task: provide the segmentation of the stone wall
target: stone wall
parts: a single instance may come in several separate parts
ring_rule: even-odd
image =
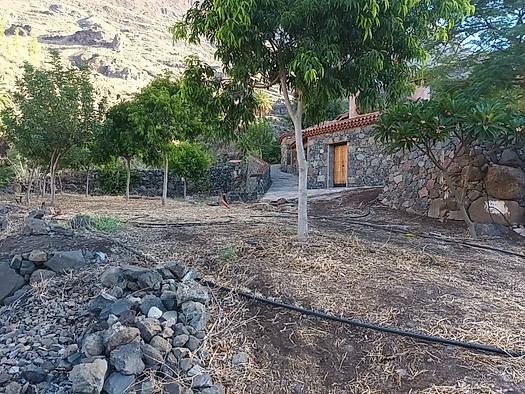
[[[498,148],[488,144],[477,148],[477,155],[474,160],[474,166],[469,177],[465,200],[469,215],[474,222],[487,223],[495,223],[503,225],[523,224],[525,211],[525,156],[524,151]],[[394,156],[394,161],[388,181],[380,197],[381,202],[389,207],[427,215],[436,218],[446,218],[452,220],[463,220],[456,200],[447,186],[442,174],[429,159],[415,151],[407,154],[398,154]],[[458,159],[456,164],[452,164],[449,172],[455,180],[459,180],[467,167],[468,160],[464,157]],[[445,163],[453,157],[453,147],[450,142],[447,146],[439,143],[435,151],[437,157]]]
[[[207,175],[198,181],[188,181],[187,190],[188,195],[213,195],[226,194],[229,201],[249,201],[258,199],[264,195],[271,185],[270,172],[270,164],[250,155],[245,161],[226,161],[210,168]],[[131,195],[152,196],[158,196],[162,195],[163,171],[158,169],[144,170],[133,171],[130,187]],[[61,181],[65,190],[72,192],[85,193],[86,185],[86,174],[81,172],[62,173]],[[170,176],[168,182],[168,197],[183,197],[183,182],[179,176]],[[90,176],[90,194],[97,195],[103,194],[99,172],[95,171]]]
[[[347,182],[347,187],[364,186],[384,186],[388,180],[394,158],[386,153],[384,147],[376,142],[373,136],[373,125],[334,133],[330,133],[309,137],[307,143],[307,159],[309,164],[308,173],[308,189],[315,189],[329,188],[334,186],[333,175],[334,145],[346,144],[348,149],[348,160],[347,167],[348,171]],[[292,137],[285,137],[281,145],[282,154],[281,165],[282,172],[297,173],[296,165],[290,165],[291,152],[288,146],[295,139]]]

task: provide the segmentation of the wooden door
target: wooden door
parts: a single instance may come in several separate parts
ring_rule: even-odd
[[[347,183],[347,153],[348,149],[346,144],[341,145],[334,145],[334,186],[342,186],[346,187]]]

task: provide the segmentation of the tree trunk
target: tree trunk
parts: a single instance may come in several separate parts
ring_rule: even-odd
[[[130,163],[131,159],[130,158],[126,158],[126,169],[127,173],[126,186],[126,200],[129,201],[130,191]]]
[[[25,199],[26,204],[30,204],[30,198],[32,186],[33,179],[33,170],[29,170],[29,174],[27,184]]]
[[[453,194],[457,201],[459,208],[464,220],[468,227],[470,236],[473,240],[477,240],[477,233],[474,222],[471,219],[466,209],[465,204],[465,197],[472,164],[469,164],[469,166],[462,183],[461,187],[459,189],[446,170],[443,173],[446,182]]]
[[[168,176],[168,154],[165,154],[164,163],[164,178],[163,183],[162,202],[162,206],[166,206],[167,196]]]
[[[44,198],[46,196],[47,190],[47,171],[43,174],[42,185],[42,197]]]
[[[50,187],[51,191],[50,196],[50,205],[54,207],[56,200],[56,170],[60,156],[58,153],[56,157],[53,154],[50,167]]]
[[[187,193],[187,187],[186,178],[184,177],[182,178],[183,182],[183,188],[184,198],[186,201]]]
[[[298,91],[297,107],[296,111],[293,110],[287,89],[286,78],[283,73],[281,77],[281,87],[288,112],[293,122],[294,126],[296,145],[297,159],[299,180],[298,191],[298,238],[300,242],[308,242],[308,225],[307,202],[307,163],[303,146],[302,131],[302,119],[303,111],[302,92]]]
[[[88,167],[86,170],[86,191],[85,193],[86,197],[89,197],[89,178],[90,172]]]

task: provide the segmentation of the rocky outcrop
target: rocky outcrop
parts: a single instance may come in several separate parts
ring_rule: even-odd
[[[494,165],[489,168],[485,179],[486,189],[489,195],[497,199],[508,200],[518,200],[525,197],[525,173],[521,169],[500,165]]]
[[[21,36],[31,36],[32,30],[32,26],[28,25],[22,25],[14,24],[4,31],[6,36],[10,36],[15,35],[15,32],[18,28],[18,35]]]
[[[516,201],[510,201],[482,198],[480,198],[471,204],[468,212],[472,221],[482,223],[494,223],[509,226],[515,224],[523,224],[524,220],[525,208],[521,207]]]

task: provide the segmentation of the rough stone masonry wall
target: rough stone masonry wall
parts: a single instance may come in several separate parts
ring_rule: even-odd
[[[465,202],[470,218],[475,222],[507,225],[524,223],[525,203],[525,157],[523,151],[499,148],[488,144],[476,148],[477,155],[474,159],[474,165],[469,178]],[[393,156],[393,162],[388,180],[380,197],[382,203],[393,208],[426,215],[436,218],[447,218],[453,220],[463,220],[456,200],[447,186],[441,173],[429,159],[418,152],[414,151],[407,154],[399,153]],[[453,145],[449,144],[438,144],[435,150],[436,157],[445,162],[454,156]],[[466,169],[469,160],[460,157],[451,167],[449,172],[456,179],[461,179],[461,175]]]
[[[188,182],[188,194],[210,195],[225,193],[229,200],[236,201],[236,200],[249,201],[258,199],[268,190],[271,184],[270,175],[270,164],[250,155],[246,161],[237,163],[227,162],[210,168],[207,175],[203,179]],[[131,181],[130,188],[131,195],[154,196],[162,195],[163,173],[161,169],[134,171]],[[86,174],[82,172],[63,173],[62,180],[65,191],[85,193]],[[183,182],[179,176],[170,176],[168,183],[168,197],[183,196]],[[96,170],[90,176],[90,194],[103,194],[99,174]]]

